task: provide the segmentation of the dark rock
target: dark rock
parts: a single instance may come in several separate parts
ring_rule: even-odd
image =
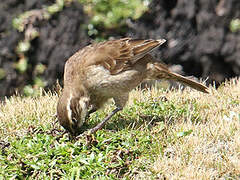
[[[44,0],[40,1],[36,0],[25,0],[19,1],[15,0],[1,1],[0,10],[0,67],[6,71],[6,77],[0,80],[0,96],[8,96],[13,94],[16,88],[21,89],[27,84],[32,83],[34,75],[34,69],[37,64],[41,63],[47,67],[42,77],[47,83],[47,87],[51,87],[55,83],[57,78],[62,79],[65,61],[75,52],[80,48],[86,45],[89,39],[85,30],[84,25],[88,19],[83,12],[81,4],[76,2],[70,6],[66,7],[60,12],[56,14],[49,20],[44,20],[38,21],[33,26],[39,29],[40,36],[31,41],[31,49],[27,52],[28,64],[28,70],[22,74],[17,72],[14,65],[19,59],[16,52],[16,48],[19,41],[24,39],[24,34],[19,32],[12,27],[12,22],[13,18],[26,11],[36,9],[40,9],[55,2],[55,0]]]
[[[150,6],[150,10],[143,15],[140,19],[130,25],[131,30],[129,34],[135,37],[148,38],[164,38],[168,40],[166,45],[153,52],[156,57],[165,61],[171,64],[179,64],[183,66],[183,70],[186,74],[204,78],[209,77],[209,82],[216,81],[219,83],[224,81],[225,79],[240,75],[240,32],[232,33],[229,28],[230,23],[233,18],[240,18],[240,1],[236,0],[194,0],[190,1],[186,0],[153,0]]]

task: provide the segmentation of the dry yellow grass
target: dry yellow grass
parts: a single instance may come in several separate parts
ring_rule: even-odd
[[[173,101],[177,104],[182,104],[188,102],[188,99],[197,101],[198,107],[199,115],[204,121],[197,124],[191,122],[191,113],[188,115],[189,119],[181,120],[168,127],[166,134],[167,136],[171,134],[170,132],[179,132],[185,130],[191,130],[194,132],[187,136],[172,143],[166,144],[163,154],[159,155],[156,159],[155,163],[150,167],[153,172],[158,174],[159,178],[176,179],[231,179],[240,178],[240,79],[234,79],[217,89],[211,88],[211,93],[208,95],[187,89],[183,92],[179,91],[160,94],[154,88],[149,96],[156,97],[161,96],[165,96],[169,101]],[[144,179],[148,179],[148,173],[143,173],[137,178]],[[135,93],[131,96],[142,98],[143,101],[147,97],[142,97],[141,94]],[[189,103],[189,113],[191,110],[191,103]],[[159,141],[166,141],[163,139],[159,139]]]
[[[173,122],[165,122],[165,126],[159,125],[154,126],[151,130],[150,135],[159,140],[159,144],[164,144],[164,149],[155,149],[159,154],[155,158],[154,163],[146,164],[146,170],[140,173],[134,178],[141,179],[148,179],[149,174],[156,174],[157,177],[171,179],[219,179],[217,178],[233,179],[240,178],[240,79],[233,79],[217,89],[210,87],[211,94],[204,94],[187,88],[183,91],[178,90],[166,92],[155,88],[145,91],[135,90],[131,92],[129,102],[127,108],[133,106],[133,101],[136,100],[143,102],[147,102],[151,99],[158,100],[165,100],[173,102],[178,106],[187,106],[187,115],[182,118],[176,118],[170,114],[167,117]],[[14,96],[8,99],[0,105],[0,133],[1,139],[7,140],[9,137],[20,136],[25,133],[29,126],[38,126],[51,127],[56,119],[55,116],[56,111],[57,95],[50,93],[43,93],[38,97],[34,98],[30,97],[23,98],[18,96]],[[178,137],[177,133],[192,130],[192,133],[183,137]],[[191,120],[193,116],[200,117],[201,121],[195,123]],[[174,140],[168,141],[169,136]]]
[[[16,135],[18,136],[24,134],[30,126],[42,126],[48,124],[52,124],[55,120],[56,109],[57,99],[58,98],[56,94],[48,93],[42,91],[38,97],[28,97],[12,96],[11,98],[5,99],[5,101],[1,103],[0,108],[0,136],[7,139]]]

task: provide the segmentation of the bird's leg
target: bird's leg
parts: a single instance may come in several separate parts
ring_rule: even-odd
[[[90,129],[89,134],[93,134],[104,126],[111,118],[113,116],[119,111],[123,109],[120,107],[118,107],[112,111],[107,117],[96,126],[94,128]]]
[[[128,99],[128,93],[123,94],[122,96],[118,97],[114,97],[115,105],[118,107],[116,108],[102,121],[93,128],[88,131],[87,136],[91,135],[92,134],[93,134],[104,126],[117,112],[122,110]],[[81,134],[79,137],[82,136]]]
[[[113,116],[119,111],[123,109],[122,107],[118,107],[112,111],[107,117],[93,128],[91,129],[87,132],[85,132],[77,136],[76,135],[74,139],[77,140],[82,137],[86,136],[87,138],[87,140],[88,142],[92,140],[92,136],[91,135],[93,134],[103,127],[111,118]]]

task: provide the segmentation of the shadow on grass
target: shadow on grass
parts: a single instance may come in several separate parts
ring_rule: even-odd
[[[173,102],[167,100],[161,101],[152,100],[147,102],[134,102],[134,105],[125,108],[110,119],[107,123],[103,128],[103,129],[115,131],[119,131],[123,129],[127,129],[132,130],[130,129],[148,128],[149,130],[157,125],[162,122],[168,126],[170,126],[180,121],[186,121],[190,120],[193,123],[200,123],[203,121],[199,115],[198,110],[198,104],[194,101],[181,104],[177,104]],[[106,117],[108,113],[101,111],[99,111],[94,113],[86,124],[83,128],[86,130],[94,127]]]

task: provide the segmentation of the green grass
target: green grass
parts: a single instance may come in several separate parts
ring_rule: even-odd
[[[119,113],[101,130],[97,132],[93,139],[87,139],[83,137],[76,141],[70,140],[67,134],[61,136],[63,130],[56,121],[56,107],[58,94],[42,92],[38,97],[28,97],[14,96],[4,101],[0,106],[0,179],[120,179],[220,179],[240,179],[240,83],[239,79],[234,79],[221,86],[218,90],[211,88],[211,94],[204,94],[190,89],[169,91],[153,88],[149,90],[135,90],[131,92],[128,105]],[[92,127],[102,120],[106,115],[114,109],[114,105],[110,102],[104,109],[92,114],[87,124],[86,128]]]

